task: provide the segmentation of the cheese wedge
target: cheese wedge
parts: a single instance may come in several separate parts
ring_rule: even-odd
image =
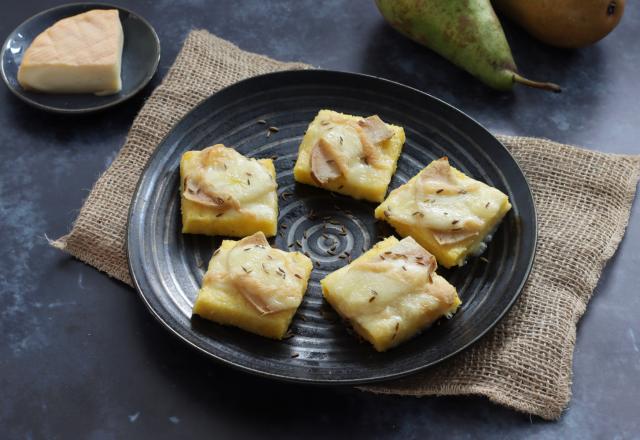
[[[26,51],[18,72],[18,80],[23,89],[49,93],[93,93],[97,95],[107,95],[119,92],[122,87],[120,72],[124,36],[119,16],[118,10],[97,9],[60,20],[37,36]]]
[[[226,325],[231,325],[262,336],[277,339],[284,337],[292,319],[305,294],[312,267],[311,259],[298,252],[286,252],[270,247],[263,233],[259,232],[240,241],[225,240],[212,257],[193,308],[193,314]]]
[[[394,237],[389,237],[358,258],[350,264],[330,274],[321,281],[323,296],[342,317],[348,320],[358,334],[373,345],[377,351],[384,351],[409,339],[443,316],[450,316],[456,311],[461,303],[455,288],[435,272],[437,266],[435,258],[410,237],[399,241]]]
[[[488,238],[511,208],[508,196],[497,189],[469,177],[449,165],[447,157],[432,162],[424,169],[405,184],[393,190],[384,202],[375,209],[375,217],[391,224],[402,237],[410,236],[435,256],[439,264],[448,268],[457,265],[462,266],[470,254],[479,255],[484,251]]]

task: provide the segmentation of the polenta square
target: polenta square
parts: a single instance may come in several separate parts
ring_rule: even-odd
[[[180,165],[181,191],[182,233],[243,237],[261,231],[267,236],[273,236],[277,233],[278,200],[275,168],[271,159],[254,159],[243,156],[234,149],[218,144],[199,151],[188,151],[183,154]]]
[[[282,339],[286,333],[291,321],[305,294],[312,267],[311,259],[298,252],[286,252],[270,247],[263,232],[258,233],[238,241],[224,240],[211,259],[193,308],[193,314],[221,324],[234,326],[259,335],[275,339]]]
[[[386,124],[376,115],[365,117],[348,115],[329,110],[321,110],[310,124],[300,145],[297,159],[294,169],[294,176],[296,181],[354,197],[376,202],[383,200],[392,176],[396,169],[397,162],[405,140],[405,134],[402,127]]]
[[[405,184],[392,191],[384,202],[375,209],[375,218],[389,222],[402,237],[410,236],[435,256],[439,264],[447,268],[457,265],[463,265],[470,254],[480,254],[486,246],[485,239],[492,233],[511,207],[507,196],[497,189],[469,177],[449,165],[447,157],[432,162],[424,169]]]
[[[371,249],[348,265],[330,274],[321,281],[322,290],[325,298],[339,314],[349,322],[360,336],[372,344],[377,351],[385,351],[411,338],[441,317],[450,316],[455,312],[461,303],[455,288],[435,272],[437,265],[435,258],[410,237],[399,241],[394,237],[390,237],[377,244]]]

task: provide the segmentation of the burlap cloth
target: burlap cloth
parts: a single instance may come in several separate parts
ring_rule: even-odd
[[[625,231],[640,171],[640,157],[602,154],[541,139],[500,136],[501,140],[517,159],[532,186],[539,217],[539,244],[534,268],[522,295],[510,312],[491,332],[469,350],[436,368],[397,381],[362,388],[372,392],[418,396],[479,394],[500,404],[548,419],[558,419],[570,398],[572,360],[577,322],[583,313],[605,263],[614,253]],[[190,33],[174,64],[160,86],[152,94],[133,123],[125,144],[112,164],[95,184],[69,234],[51,243],[81,260],[130,285],[126,253],[126,227],[129,204],[143,167],[156,146],[176,122],[198,103],[223,87],[248,77],[279,70],[310,68],[306,64],[280,62],[245,51],[202,30]]]

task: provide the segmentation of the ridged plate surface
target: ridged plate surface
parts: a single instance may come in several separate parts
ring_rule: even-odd
[[[364,75],[324,71],[301,71],[269,74],[238,83],[210,97],[178,123],[156,151],[142,177],[131,209],[128,236],[129,263],[138,291],[154,315],[179,338],[217,359],[250,372],[286,380],[320,383],[363,383],[397,377],[428,367],[463,350],[487,332],[509,308],[519,294],[531,268],[535,250],[536,232],[535,208],[528,184],[514,159],[494,137],[466,115],[439,100],[406,86]],[[377,353],[368,344],[357,341],[322,298],[318,280],[347,263],[340,255],[347,251],[353,259],[393,230],[372,218],[375,205],[293,182],[293,168],[299,144],[309,122],[322,107],[357,115],[378,114],[385,121],[405,127],[407,138],[391,188],[401,185],[434,159],[445,156],[460,170],[509,194],[513,207],[494,236],[483,259],[473,257],[465,267],[439,271],[458,289],[464,305],[451,320],[443,320],[414,339],[385,353]],[[280,207],[279,234],[271,243],[281,249],[298,249],[297,241],[316,263],[307,293],[292,323],[293,338],[277,342],[191,316],[191,309],[209,259],[222,238],[180,234],[179,162],[182,152],[202,148],[220,142],[254,158],[275,157]],[[267,126],[276,126],[280,131],[267,136]],[[326,252],[336,244],[335,256]]]

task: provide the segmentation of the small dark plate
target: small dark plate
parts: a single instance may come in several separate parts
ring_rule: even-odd
[[[59,113],[87,113],[111,107],[128,99],[141,90],[152,78],[157,68],[160,57],[160,42],[152,26],[140,16],[124,8],[102,3],[75,3],[60,6],[44,11],[30,18],[18,26],[8,37],[2,47],[0,57],[2,78],[13,93],[22,100],[36,107],[47,111]],[[88,11],[94,9],[118,9],[124,33],[124,42],[121,73],[122,81],[122,90],[116,94],[104,96],[98,96],[91,94],[53,94],[25,91],[18,82],[17,75],[24,52],[39,34],[59,20]]]
[[[208,98],[179,122],[158,147],[141,178],[131,207],[128,234],[128,252],[131,274],[143,300],[157,319],[185,342],[216,359],[246,371],[278,379],[314,383],[363,383],[393,378],[412,373],[447,359],[475,342],[496,324],[518,297],[531,269],[536,245],[536,218],[533,198],[523,173],[505,147],[479,124],[446,103],[414,89],[382,79],[358,74],[324,71],[297,71],[270,74],[242,81]],[[330,240],[338,243],[337,255],[346,251],[355,259],[382,237],[393,233],[390,228],[372,218],[375,205],[294,182],[292,171],[299,145],[308,124],[322,107],[356,115],[378,114],[384,121],[403,126],[408,137],[390,187],[397,188],[433,160],[446,155],[458,169],[507,193],[513,206],[495,234],[483,258],[472,258],[464,267],[438,271],[457,287],[464,304],[451,320],[442,320],[415,338],[384,353],[377,353],[369,344],[359,342],[323,300],[318,281],[347,262],[326,252]],[[297,249],[296,242],[321,266],[314,268],[307,293],[290,327],[295,337],[282,341],[274,341],[191,316],[192,306],[209,260],[222,238],[181,234],[179,183],[179,161],[183,151],[199,149],[217,143],[233,146],[244,155],[261,158],[275,156],[280,208],[278,236],[270,242],[279,249]],[[267,136],[267,126],[277,126],[279,131]],[[322,229],[328,215],[337,222]],[[263,118],[269,125],[257,124]],[[311,209],[317,214],[309,218]]]

